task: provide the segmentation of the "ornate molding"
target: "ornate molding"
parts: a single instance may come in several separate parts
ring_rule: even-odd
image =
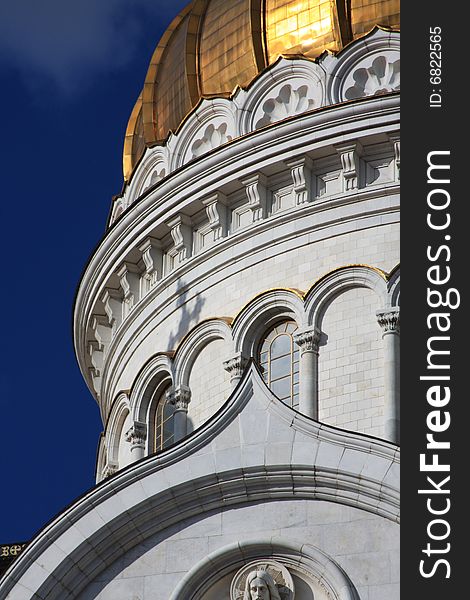
[[[398,308],[392,308],[376,312],[378,322],[383,331],[383,334],[392,333],[400,333],[400,312]]]
[[[400,61],[398,54],[391,56],[380,54],[371,61],[368,57],[358,66],[354,70],[351,74],[352,81],[350,86],[346,88],[344,93],[347,100],[357,99],[359,98],[398,91],[400,90]]]
[[[398,135],[390,135],[389,138],[393,145],[394,150],[394,154],[396,173],[396,179],[400,181],[400,136]]]
[[[336,146],[336,149],[340,157],[342,167],[343,185],[343,191],[348,192],[356,190],[360,187],[361,183],[360,179],[361,171],[361,157],[364,151],[359,141],[354,141],[356,142]]]
[[[180,214],[166,223],[170,229],[172,238],[174,242],[174,247],[170,253],[173,257],[177,257],[180,264],[191,256],[192,248],[192,234],[191,219],[185,215]]]
[[[133,447],[137,446],[144,447],[147,439],[147,424],[139,422],[134,422],[130,429],[125,433],[125,437],[126,441],[132,444]]]
[[[118,464],[114,462],[110,461],[106,465],[103,470],[103,479],[110,477],[116,473],[117,473],[118,469]]]
[[[255,122],[255,130],[291,116],[308,111],[315,107],[315,100],[309,97],[309,86],[305,84],[300,86],[295,89],[291,84],[285,84],[280,89],[277,96],[266,99],[262,106],[263,116]]]
[[[293,185],[293,190],[295,201],[295,205],[301,205],[311,201],[314,194],[314,190],[312,190],[312,170],[313,162],[309,157],[305,156],[290,161],[286,161],[286,165],[291,169],[291,174]]]
[[[166,397],[169,402],[175,406],[175,411],[182,411],[187,412],[189,403],[191,398],[191,390],[186,386],[182,385],[177,388],[170,388],[166,394]]]
[[[213,232],[213,241],[216,242],[227,235],[227,197],[219,191],[206,198],[202,199],[202,204],[205,206],[210,228]]]
[[[295,343],[299,346],[301,354],[303,354],[306,352],[313,352],[318,354],[319,350],[319,345],[321,337],[321,331],[315,327],[315,328],[297,333],[293,338]]]
[[[266,218],[266,211],[267,189],[266,190],[267,179],[263,174],[258,173],[240,181],[244,185],[249,206],[252,212],[252,222],[254,223]]]
[[[217,126],[211,123],[206,127],[202,136],[194,141],[191,147],[192,158],[198,157],[232,139],[232,137],[227,134],[228,127],[227,123],[224,122]]]
[[[142,260],[145,267],[145,271],[143,275],[143,293],[147,293],[163,276],[163,256],[162,245],[160,241],[154,238],[148,238],[144,243],[140,245],[138,249],[142,254]]]
[[[228,360],[223,363],[224,368],[229,374],[231,380],[241,378],[246,367],[248,363],[248,359],[240,353]]]
[[[117,274],[120,280],[120,285],[123,293],[122,314],[124,320],[132,310],[139,299],[140,276],[140,272],[136,265],[126,262],[118,269]]]
[[[122,321],[122,294],[117,290],[109,288],[106,288],[104,293],[101,298],[107,318],[113,334]]]

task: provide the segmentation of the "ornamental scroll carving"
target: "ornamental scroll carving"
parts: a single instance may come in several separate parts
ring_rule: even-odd
[[[276,561],[270,560],[252,562],[245,566],[237,572],[232,581],[230,592],[230,600],[294,600],[295,592],[294,585],[292,577],[286,567]]]

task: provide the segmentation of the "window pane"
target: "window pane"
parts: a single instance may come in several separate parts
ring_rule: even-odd
[[[271,384],[271,388],[273,392],[278,398],[283,399],[290,398],[291,394],[291,389],[290,378],[284,378],[286,379],[277,380]]]
[[[291,336],[284,334],[277,337],[273,342],[271,346],[271,358],[273,358],[291,353]]]
[[[161,451],[173,442],[174,434],[174,413],[175,409],[174,405],[167,401],[165,397],[166,393],[165,391],[160,397],[156,410],[155,419],[155,451]]]
[[[291,362],[291,357],[292,356],[288,355],[283,357],[275,359],[271,361],[271,381],[278,379],[282,377],[290,376],[292,367]]]

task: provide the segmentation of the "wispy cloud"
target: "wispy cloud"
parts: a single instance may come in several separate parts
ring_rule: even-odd
[[[95,76],[103,72],[116,71],[127,65],[135,54],[142,39],[143,32],[150,22],[155,24],[155,45],[162,30],[179,11],[187,4],[187,0],[92,0],[17,0],[0,3],[0,61],[19,71],[27,84],[33,85],[46,82],[53,83],[58,90],[65,93],[74,93],[90,83]]]

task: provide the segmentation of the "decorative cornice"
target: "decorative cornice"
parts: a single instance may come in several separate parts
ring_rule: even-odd
[[[290,161],[286,161],[286,165],[291,168],[291,175],[293,183],[293,191],[296,205],[300,205],[308,202],[312,200],[312,172],[313,162],[308,156],[303,156]]]
[[[104,312],[99,302],[107,280],[126,257],[121,249],[135,245],[135,250],[147,237],[137,237],[140,231],[163,237],[168,231],[164,224],[166,216],[172,214],[171,201],[178,212],[230,181],[242,171],[246,171],[247,159],[256,162],[259,158],[258,153],[253,151],[253,141],[247,138],[238,142],[240,153],[234,154],[235,146],[220,149],[204,161],[188,165],[177,177],[177,181],[168,181],[159,188],[157,197],[146,198],[109,231],[85,270],[75,304],[75,345],[78,359],[91,391],[95,395],[99,390],[88,372],[91,364],[87,356],[87,339],[83,339],[85,333],[90,334],[90,322],[96,313]],[[350,103],[352,105],[330,108],[330,120],[323,120],[324,114],[301,115],[294,120],[280,124],[276,131],[276,137],[268,128],[255,133],[263,152],[263,160],[285,161],[295,154],[284,134],[295,135],[298,146],[307,152],[312,151],[312,145],[321,143],[325,134],[324,127],[344,130],[350,128],[351,136],[365,134],[363,120],[376,119],[378,130],[394,131],[398,124],[398,96],[389,96]],[[140,302],[144,309],[160,290],[166,288],[202,263],[241,241],[273,227],[302,217],[311,212],[319,217],[314,221],[316,230],[321,226],[323,217],[328,216],[330,228],[337,223],[335,215],[330,215],[325,209],[336,211],[345,200],[339,194],[319,202],[310,202],[293,210],[284,211],[249,227],[234,232],[184,263],[169,273]],[[355,198],[355,203],[381,199],[384,195],[384,189],[362,189]],[[212,184],[214,170],[229,169],[217,185]],[[140,310],[131,312],[126,321],[126,330],[140,314]],[[118,344],[124,330],[115,326],[116,334],[110,346]],[[396,194],[398,187],[392,184],[386,188],[388,193]],[[103,374],[103,387],[108,385],[106,365]],[[162,233],[154,233],[155,224],[162,229]],[[318,126],[313,137],[312,127],[315,122]],[[353,222],[356,218],[352,212],[348,220]],[[210,171],[212,180],[203,175]],[[111,347],[108,351],[108,358],[112,355]],[[344,216],[340,223],[345,227]],[[126,240],[132,231],[132,239]],[[179,185],[185,180],[184,188]]]
[[[255,223],[265,218],[266,212],[267,188],[266,190],[267,178],[261,173],[257,173],[241,180],[241,182],[245,187],[249,207],[252,212],[252,222]]]

